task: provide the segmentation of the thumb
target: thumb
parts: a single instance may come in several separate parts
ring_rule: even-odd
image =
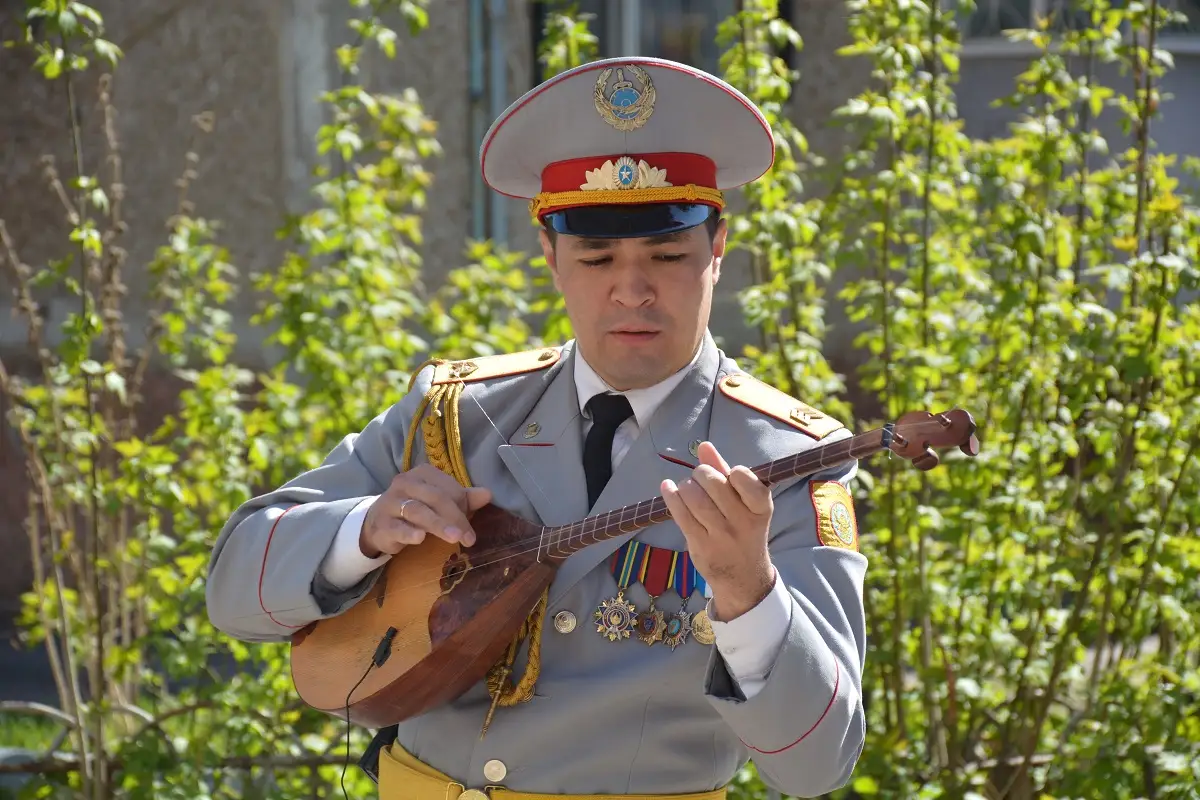
[[[486,505],[491,501],[492,495],[489,489],[482,487],[471,487],[466,490],[469,511],[474,511]]]

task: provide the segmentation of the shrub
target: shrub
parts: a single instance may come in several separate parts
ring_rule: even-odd
[[[968,138],[954,109],[960,42],[954,16],[935,5],[852,0],[844,56],[872,64],[872,84],[838,110],[850,146],[817,159],[786,116],[796,77],[778,55],[783,44],[803,45],[773,1],[747,0],[720,28],[723,75],[762,106],[777,134],[778,158],[771,174],[743,191],[744,209],[730,215],[731,245],[747,253],[753,281],[741,297],[747,322],[761,333],[741,361],[749,370],[860,428],[878,426],[911,409],[968,408],[979,422],[984,454],[923,474],[887,457],[865,462],[857,495],[868,572],[867,746],[846,797],[1189,797],[1200,777],[1198,597],[1200,497],[1197,269],[1200,215],[1174,158],[1155,149],[1151,131],[1169,58],[1157,36],[1175,18],[1158,4],[1078,3],[1086,29],[1014,31],[1036,51],[1007,101],[1015,119],[1002,138]],[[464,265],[431,291],[421,284],[422,215],[438,134],[415,94],[374,95],[360,85],[357,66],[369,51],[391,56],[401,35],[381,21],[395,13],[418,35],[426,22],[423,2],[377,1],[352,22],[355,41],[337,51],[344,81],[324,98],[333,114],[318,143],[339,165],[316,179],[317,208],[284,226],[288,255],[254,284],[269,299],[256,319],[285,357],[258,375],[234,363],[228,304],[240,280],[213,221],[194,217],[185,197],[149,270],[156,304],[144,351],[127,345],[120,147],[109,137],[110,173],[85,175],[81,160],[48,173],[72,228],[60,260],[35,268],[23,263],[10,236],[0,236],[0,258],[28,326],[39,369],[31,377],[0,369],[31,479],[28,527],[37,576],[22,619],[28,643],[48,643],[69,741],[66,761],[46,765],[30,796],[284,798],[371,790],[355,769],[343,770],[365,744],[364,734],[299,705],[291,689],[285,645],[247,647],[216,635],[204,615],[203,574],[214,535],[233,509],[252,494],[317,464],[334,443],[400,397],[412,368],[430,354],[457,357],[537,346],[571,334],[537,259],[468,241]],[[45,76],[76,90],[95,61],[118,62],[96,11],[78,3],[28,0],[25,46]],[[572,8],[551,13],[541,62],[547,76],[596,56],[595,38]],[[831,304],[849,309],[862,359],[854,374],[838,375],[821,354]],[[147,408],[146,371],[165,364],[183,385],[173,409]],[[51,338],[39,297],[69,291],[79,305]],[[1096,131],[1101,114],[1122,117],[1130,142],[1116,148]],[[763,797],[766,789],[749,766],[735,781],[735,797]],[[1121,66],[1131,94],[1095,80],[1103,64]]]

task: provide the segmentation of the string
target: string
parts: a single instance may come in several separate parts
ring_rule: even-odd
[[[513,456],[525,471],[533,480],[535,487],[540,492],[547,503],[552,503],[551,499],[537,481],[533,474],[520,458],[519,453],[519,446],[512,446],[511,442],[505,437],[480,403],[475,393],[463,392],[471,398],[502,442],[512,447]],[[559,432],[556,441],[561,438],[563,432],[566,429],[564,425],[563,431]],[[458,383],[462,384],[465,391],[466,383],[459,378]],[[576,419],[573,417],[567,424]],[[577,412],[576,417],[580,416]]]
[[[591,516],[564,526],[543,526],[536,535],[514,540],[504,547],[487,550],[470,550],[465,551],[476,557],[508,550],[512,547],[537,542],[534,546],[516,551],[492,560],[471,564],[463,569],[464,573],[510,559],[524,556],[542,549],[547,534],[552,532],[559,534],[577,530],[566,537],[567,543],[577,538],[581,540],[588,534],[588,523],[606,518],[610,518],[610,525],[594,526],[591,533],[596,533],[601,527],[609,528],[614,515],[618,526],[626,524],[623,520],[625,512],[649,503],[651,509],[670,517],[670,511],[665,506],[660,496]],[[853,458],[853,442],[862,439],[864,444],[867,438],[883,432],[883,429],[876,429],[845,439],[839,440],[817,450],[810,450],[783,457],[759,466],[755,470],[768,468],[770,473],[782,468],[789,460],[798,465],[803,457],[818,455],[818,465],[809,475],[834,465],[824,459],[838,445],[845,445],[849,454]],[[409,590],[441,581],[440,575],[430,580],[398,586],[387,586],[382,594],[375,600],[382,601],[390,592]],[[945,426],[935,420],[927,420],[906,425],[904,430],[920,431],[927,429],[943,430]],[[299,606],[290,608],[272,609],[270,613],[281,614],[304,609],[309,606]],[[234,620],[261,617],[260,613],[236,616]],[[639,530],[654,523],[648,516],[647,523],[639,525]],[[891,454],[891,449],[872,444],[871,448],[886,449]],[[630,522],[635,523],[640,514],[636,513]],[[902,433],[892,435],[894,439],[901,439]],[[556,539],[556,545],[561,545],[561,540]]]
[[[546,533],[551,532],[563,533],[578,528],[578,533],[572,533],[566,537],[568,542],[578,538],[582,540],[587,534],[587,523],[601,519],[622,512],[617,519],[620,526],[624,511],[643,505],[648,502],[652,504],[661,503],[661,496],[588,517],[568,525],[552,527],[542,527],[537,535],[515,540],[505,547],[478,551],[467,551],[479,555],[504,551],[514,546],[538,542],[532,547],[512,552],[505,556],[489,561],[474,563],[464,568],[464,572],[488,566],[535,552],[543,547]],[[416,588],[441,581],[441,575],[428,581],[407,584],[402,586],[388,586],[383,594],[376,600],[382,600],[390,592]],[[813,451],[806,451],[799,454],[778,459],[772,463],[776,465],[771,471],[782,465],[785,461],[797,459],[805,454],[814,455]],[[927,421],[911,424],[910,428],[932,427],[943,428],[939,423]],[[819,464],[814,472],[833,465],[825,460],[826,452],[821,451]],[[848,443],[859,437],[872,436],[880,430],[866,432],[850,439],[841,440],[832,444]],[[307,605],[291,608],[273,609],[271,613],[282,613],[307,608]],[[663,505],[657,510],[670,517],[669,509]],[[262,616],[261,614],[249,614],[233,618],[240,619]],[[591,533],[597,532],[599,528],[609,526],[595,526]],[[638,528],[649,527],[650,521]],[[622,531],[629,534],[634,531]],[[639,516],[635,514],[634,520]]]

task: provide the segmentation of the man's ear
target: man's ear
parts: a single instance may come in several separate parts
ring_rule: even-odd
[[[538,233],[539,239],[543,254],[553,278],[556,289],[561,290],[559,283],[559,273],[556,261],[555,249],[545,228],[541,228]]]
[[[728,227],[725,219],[721,218],[714,233],[713,240],[713,283],[714,285],[720,280],[720,269],[722,260],[725,252]]]

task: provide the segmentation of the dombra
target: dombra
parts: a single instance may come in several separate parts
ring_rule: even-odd
[[[661,496],[562,526],[541,527],[491,504],[471,516],[478,542],[469,549],[431,537],[389,561],[372,591],[341,615],[315,622],[295,634],[291,644],[292,679],[299,696],[307,705],[372,729],[386,727],[455,700],[480,681],[503,654],[567,557],[583,548],[670,519]],[[941,413],[911,412],[882,427],[777,459],[752,469],[764,484],[805,476],[886,450],[910,460],[920,470],[930,470],[940,462],[935,450],[956,447],[972,458],[979,453],[975,422],[968,412],[958,409]]]

